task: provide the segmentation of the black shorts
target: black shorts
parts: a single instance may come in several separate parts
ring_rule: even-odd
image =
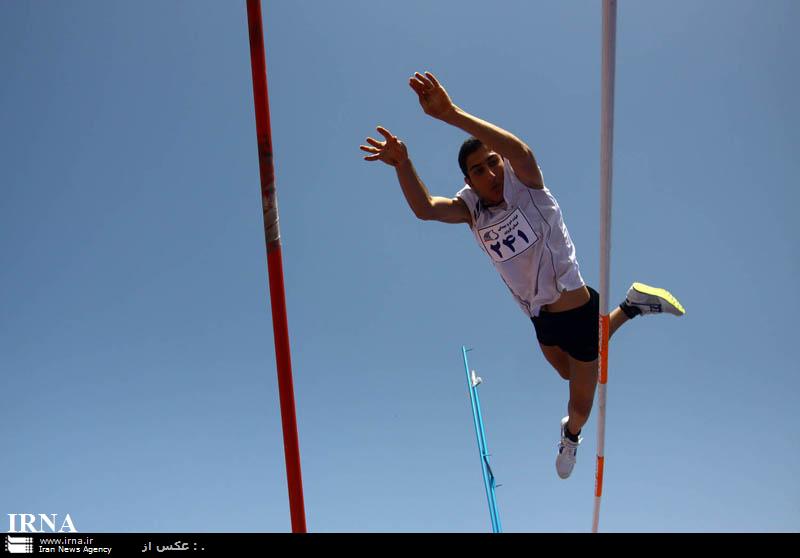
[[[593,289],[587,286],[590,293],[590,300],[582,306],[571,310],[553,313],[540,310],[539,317],[531,317],[539,343],[546,346],[557,346],[579,361],[590,362],[598,358],[599,330],[599,294]]]

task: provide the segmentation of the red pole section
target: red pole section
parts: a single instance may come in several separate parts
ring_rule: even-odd
[[[273,158],[261,6],[260,0],[247,0],[247,9],[259,163],[270,292],[284,445],[292,530],[295,534],[307,532],[306,525],[297,427],[288,330],[276,190],[274,176]]]

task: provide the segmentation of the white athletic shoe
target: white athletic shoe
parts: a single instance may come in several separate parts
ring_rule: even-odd
[[[667,290],[646,285],[642,283],[634,282],[628,291],[626,301],[627,304],[640,310],[641,314],[660,313],[665,312],[680,316],[685,314],[685,310],[677,299]]]
[[[583,438],[579,436],[578,443],[574,442],[567,438],[565,430],[570,416],[566,416],[561,419],[561,438],[558,447],[558,453],[556,461],[556,467],[559,478],[565,479],[569,477],[573,469],[576,462],[576,455],[578,447]]]

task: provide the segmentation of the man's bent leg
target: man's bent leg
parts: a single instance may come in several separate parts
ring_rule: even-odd
[[[630,320],[621,309],[617,307],[610,312],[609,317],[609,338],[624,324]]]
[[[568,356],[570,375],[569,385],[570,397],[568,407],[569,421],[566,427],[570,433],[577,434],[588,420],[592,408],[598,377],[598,361],[584,362]]]
[[[570,375],[569,385],[570,395],[568,406],[568,416],[563,418],[561,422],[561,437],[558,447],[558,453],[556,459],[556,469],[559,477],[565,479],[570,476],[576,462],[577,449],[582,439],[578,435],[583,425],[587,422],[592,406],[597,380],[597,359],[590,362],[584,362],[568,356]]]

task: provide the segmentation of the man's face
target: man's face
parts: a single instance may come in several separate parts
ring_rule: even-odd
[[[501,156],[495,152],[482,145],[467,157],[466,164],[468,175],[466,181],[479,196],[484,203],[488,205],[500,204],[503,200],[504,164]]]

